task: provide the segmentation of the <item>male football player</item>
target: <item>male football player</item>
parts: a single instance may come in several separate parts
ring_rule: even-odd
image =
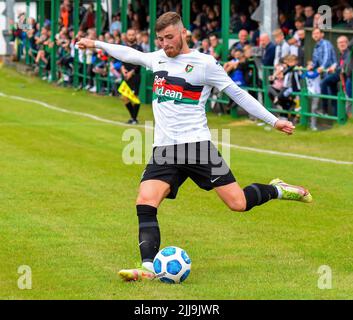
[[[295,128],[291,122],[280,120],[268,111],[254,98],[235,84],[214,57],[189,48],[186,41],[187,31],[184,27],[180,16],[173,12],[167,12],[158,18],[155,29],[158,41],[162,49],[154,52],[144,53],[129,47],[82,39],[78,44],[80,48],[101,48],[116,59],[132,64],[143,66],[151,70],[154,76],[153,93],[153,110],[155,121],[153,155],[143,174],[136,203],[139,226],[139,245],[142,263],[141,268],[119,270],[120,276],[126,280],[154,279],[155,275],[153,271],[153,260],[160,248],[160,233],[157,217],[157,209],[165,198],[175,199],[179,188],[187,178],[191,178],[200,188],[207,190],[215,189],[216,193],[232,211],[242,212],[248,211],[273,199],[294,200],[308,203],[312,201],[312,197],[308,190],[302,187],[287,184],[279,179],[274,179],[268,184],[255,183],[242,189],[238,184],[231,171],[211,141],[211,135],[207,123],[205,105],[213,87],[224,92],[241,107],[254,116],[286,134],[292,134]]]

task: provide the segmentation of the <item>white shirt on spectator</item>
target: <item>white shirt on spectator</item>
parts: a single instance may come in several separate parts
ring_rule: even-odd
[[[285,41],[284,40],[281,44],[277,45],[276,46],[275,57],[274,61],[274,65],[276,65],[279,63],[280,59],[290,54],[290,48],[289,44]]]

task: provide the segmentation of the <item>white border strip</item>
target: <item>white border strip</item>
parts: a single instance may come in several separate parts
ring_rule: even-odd
[[[241,146],[232,144],[220,143],[221,145],[236,149],[254,152],[266,154],[276,155],[286,157],[298,158],[303,159],[316,161],[336,164],[345,165],[353,165],[353,162],[317,157],[299,154],[282,152],[271,150],[261,149],[250,147]],[[17,96],[8,95],[0,92],[0,97],[4,97],[12,99],[21,101],[34,103],[55,111],[76,115],[92,119],[98,121],[110,124],[119,126],[132,127],[132,125],[122,122],[106,119],[92,114],[74,111],[69,110],[62,108],[57,107],[38,100],[30,99]],[[140,125],[133,125],[135,127],[145,128],[150,129],[154,128],[150,126]]]

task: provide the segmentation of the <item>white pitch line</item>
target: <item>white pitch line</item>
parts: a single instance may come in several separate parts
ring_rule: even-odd
[[[110,124],[119,126],[132,127],[138,127],[153,130],[153,127],[149,126],[141,125],[130,125],[123,122],[106,119],[92,114],[75,111],[67,110],[69,109],[60,108],[38,100],[25,98],[17,96],[8,95],[0,92],[0,96],[12,99],[21,101],[34,103],[42,106],[49,109],[60,112],[70,114],[76,115],[92,119],[98,121]],[[282,152],[271,150],[262,149],[250,147],[241,146],[233,144],[219,143],[221,145],[230,147],[236,149],[254,152],[266,154],[276,155],[286,157],[290,157],[303,159],[336,164],[345,165],[353,165],[353,162],[318,157],[299,154]]]

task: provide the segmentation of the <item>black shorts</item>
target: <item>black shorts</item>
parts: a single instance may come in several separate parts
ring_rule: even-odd
[[[140,87],[141,78],[139,74],[134,74],[130,79],[126,81],[129,86],[134,92],[134,93],[137,97],[139,95],[139,91]]]
[[[171,191],[166,198],[175,199],[179,188],[185,181],[189,177],[202,189],[209,191],[216,187],[227,185],[236,181],[236,180],[225,161],[211,141],[203,141],[201,142],[191,143],[159,147],[154,147],[152,156],[142,176],[141,182],[149,180],[160,180],[169,184]]]

